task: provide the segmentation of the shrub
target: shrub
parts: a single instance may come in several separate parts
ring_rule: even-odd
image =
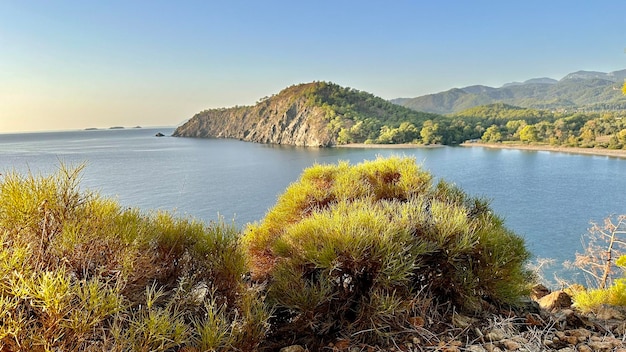
[[[398,333],[415,327],[410,322],[424,321],[422,308],[430,301],[435,305],[448,304],[465,313],[476,313],[488,306],[514,303],[525,292],[527,275],[522,266],[529,256],[522,239],[504,227],[501,219],[494,215],[484,200],[468,196],[458,188],[442,181],[434,185],[430,174],[421,170],[412,159],[393,157],[350,166],[346,161],[335,165],[316,165],[304,171],[299,181],[288,188],[262,222],[251,225],[246,229],[243,242],[249,256],[254,280],[268,281],[268,300],[277,312],[274,321],[274,331],[311,345],[323,338],[340,332],[365,341],[378,341],[392,338]]]
[[[244,283],[243,278],[248,269],[239,243],[240,235],[237,229],[221,220],[207,225],[188,218],[178,218],[169,213],[161,212],[144,214],[135,209],[123,208],[113,200],[105,199],[94,193],[81,191],[79,187],[82,166],[71,168],[63,166],[52,176],[21,175],[14,172],[4,174],[0,185],[0,349],[41,351],[62,350],[162,351],[185,347],[197,347],[203,350],[254,350],[264,336],[268,315],[257,292]],[[217,337],[207,337],[207,329]]]
[[[590,312],[605,304],[620,306],[626,306],[626,276],[622,277],[622,278],[614,280],[612,286],[605,289],[602,288],[589,290],[582,290],[575,293],[573,298],[574,302],[574,306],[584,312]],[[626,269],[626,255],[622,255],[616,262],[616,265]]]

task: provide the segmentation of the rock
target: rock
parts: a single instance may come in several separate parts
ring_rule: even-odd
[[[502,352],[502,350],[497,346],[491,343],[486,343],[484,347],[487,351],[488,352]]]
[[[517,307],[516,312],[518,312],[518,315],[533,314],[539,314],[540,312],[540,307],[538,303],[534,300],[530,298],[525,298],[527,299],[522,299]]]
[[[531,288],[530,298],[536,301],[550,294],[550,290],[543,285],[541,284],[537,284]]]
[[[550,311],[554,311],[556,310],[570,308],[572,304],[571,298],[568,294],[563,291],[559,290],[551,293],[539,299],[538,302],[541,308]]]
[[[557,312],[554,316],[554,320],[559,324],[561,329],[569,328],[570,329],[575,329],[589,326],[590,324],[587,318],[579,315],[574,311],[570,309],[564,309]]]
[[[280,349],[280,352],[306,352],[306,349],[299,345],[291,345],[293,346],[284,347]]]
[[[498,328],[494,328],[485,334],[485,340],[492,342],[495,342],[500,341],[506,338],[506,332],[503,330]]]
[[[510,339],[522,345],[527,345],[529,342],[530,341],[522,336],[514,336]]]
[[[624,307],[620,307],[604,304],[596,309],[595,314],[596,318],[602,320],[622,320],[622,321],[626,319],[626,313]]]
[[[154,135],[157,137],[164,137],[165,135],[163,133],[159,132]]]
[[[278,94],[262,101],[254,106],[223,109],[214,109],[200,112],[174,131],[173,137],[230,138],[260,143],[319,147],[326,147],[336,144],[336,137],[329,126],[326,109],[310,103],[307,91],[314,89],[322,83],[311,83],[293,86],[285,89]]]
[[[503,346],[508,350],[510,351],[514,351],[519,349],[521,348],[521,344],[511,339],[506,339],[501,341]]]
[[[580,328],[572,330],[570,330],[568,332],[570,336],[576,337],[579,342],[583,342],[587,340],[591,337],[592,333],[588,330]]]
[[[565,337],[561,338],[561,341],[566,343],[569,345],[576,345],[579,341],[577,337],[573,336],[563,336]]]
[[[613,349],[613,345],[611,342],[607,341],[592,341],[588,343],[588,346],[594,351],[600,351],[598,352],[605,351],[610,351]]]
[[[464,329],[478,322],[478,319],[472,318],[464,315],[458,314],[453,314],[452,319],[453,324],[455,327]]]

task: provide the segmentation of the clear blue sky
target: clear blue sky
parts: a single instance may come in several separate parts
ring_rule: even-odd
[[[579,70],[612,71],[626,68],[626,0],[594,1],[529,0],[525,1],[241,1],[158,1],[108,0],[54,1],[0,0],[0,132],[71,129],[91,127],[177,125],[202,109],[253,104],[261,97],[275,93],[289,85],[316,80],[328,81],[370,92],[387,99],[417,96],[475,84],[498,86],[510,82],[545,76],[559,79],[568,73]]]

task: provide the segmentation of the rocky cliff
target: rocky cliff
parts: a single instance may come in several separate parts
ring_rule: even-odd
[[[253,106],[206,110],[197,114],[184,124],[176,129],[172,136],[185,137],[224,138],[234,138],[251,142],[305,146],[324,147],[334,145],[336,141],[328,126],[327,113],[323,108],[312,103],[310,97],[307,92],[315,88],[317,83],[311,83],[290,87],[282,91],[278,95],[267,98]]]

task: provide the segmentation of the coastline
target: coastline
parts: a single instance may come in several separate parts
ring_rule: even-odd
[[[428,149],[431,148],[439,148],[444,146],[439,144],[431,145],[427,145],[410,143],[394,144],[376,144],[354,143],[350,143],[352,144],[335,145],[332,147],[341,148],[353,148],[376,149],[401,149],[420,148],[424,148]]]
[[[573,147],[564,147],[545,145],[509,144],[495,143],[486,143],[476,142],[472,143],[466,142],[459,145],[461,147],[478,147],[494,149],[507,149],[531,151],[542,151],[582,155],[599,156],[613,157],[626,159],[626,149],[620,149],[587,148]],[[409,149],[420,148],[427,149],[444,147],[444,145],[427,145],[407,143],[401,144],[375,144],[353,143],[354,144],[336,145],[332,146],[335,148],[353,148],[376,149]]]
[[[591,148],[569,147],[562,147],[546,145],[509,144],[493,143],[470,143],[466,142],[459,145],[462,147],[478,147],[494,149],[510,149],[532,151],[544,151],[562,153],[583,155],[602,156],[621,158],[626,159],[626,150],[623,149],[619,150],[611,149]]]

